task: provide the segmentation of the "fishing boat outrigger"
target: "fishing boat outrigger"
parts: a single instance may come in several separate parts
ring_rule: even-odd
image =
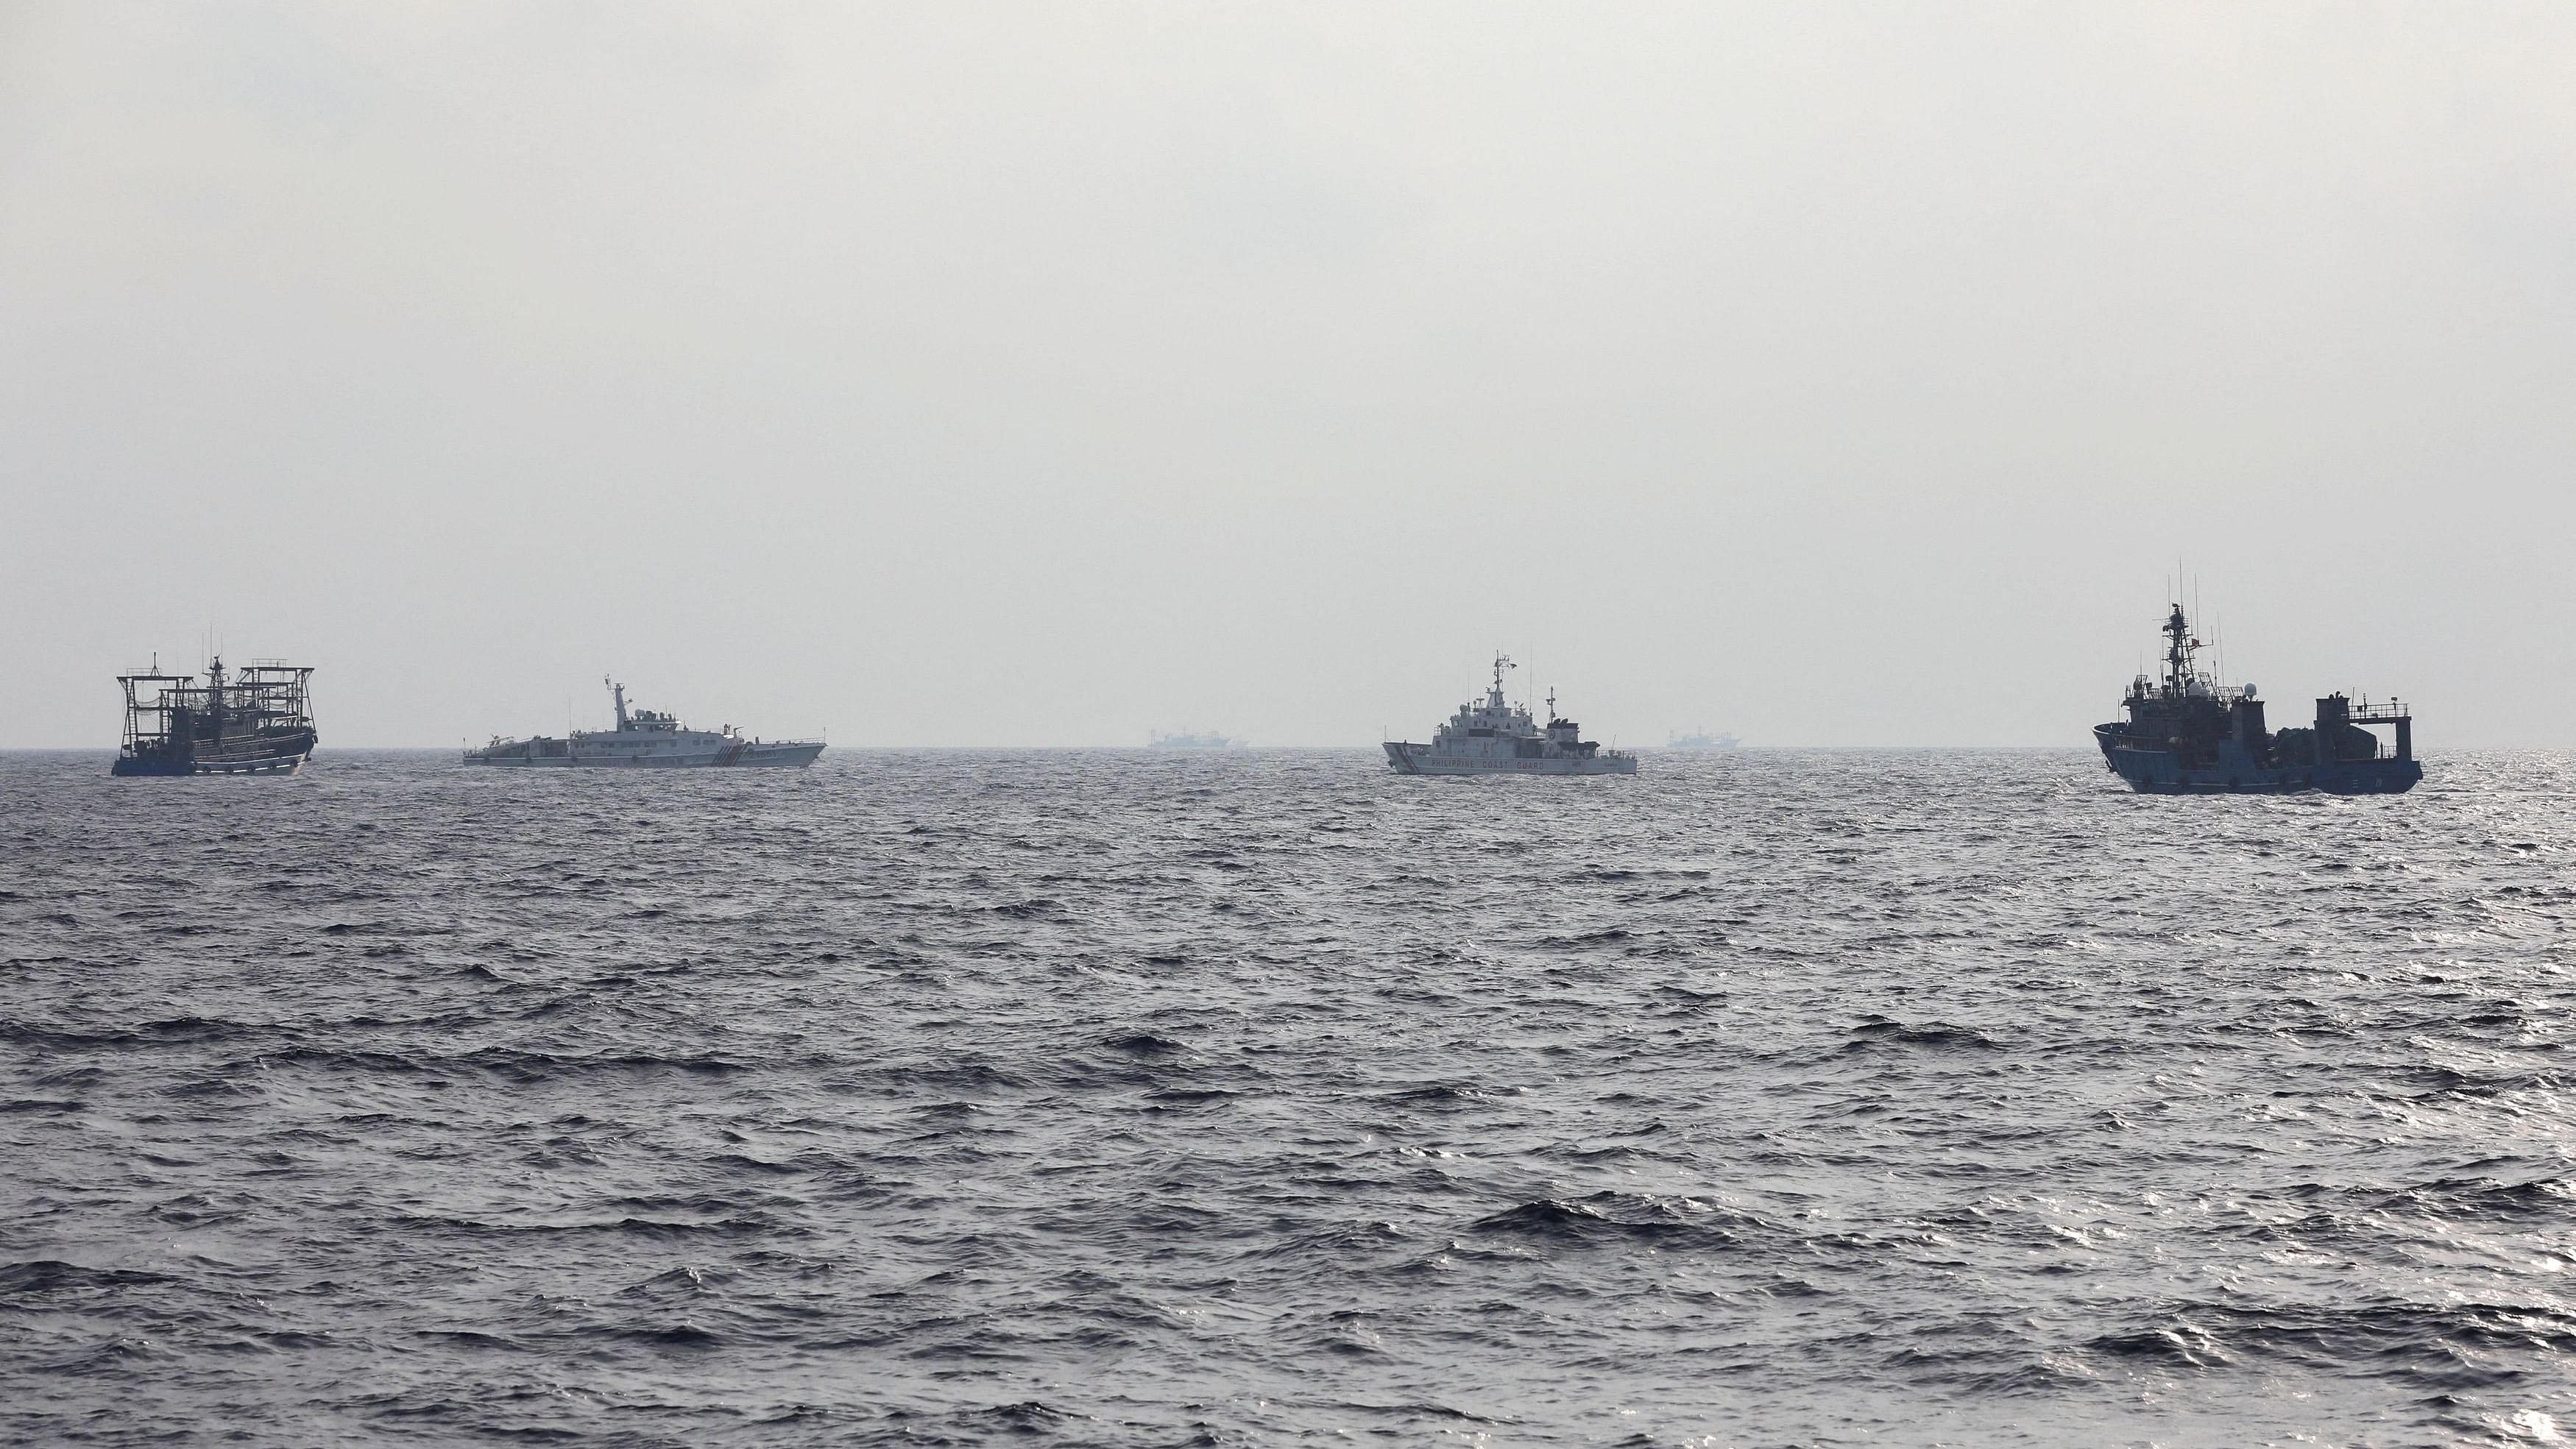
[[[220,657],[212,661],[200,685],[196,676],[163,674],[156,667],[118,677],[125,699],[124,738],[111,773],[120,776],[294,774],[309,758],[318,739],[310,713],[308,682],[314,668],[262,660],[229,673]]]

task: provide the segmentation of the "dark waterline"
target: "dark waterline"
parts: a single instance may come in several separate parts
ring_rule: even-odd
[[[1634,780],[1397,779],[1369,752],[834,752],[810,772],[469,772],[448,753],[331,751],[295,779],[109,780],[105,753],[0,754],[0,1443],[1257,1444],[1308,1438],[1507,1444],[2538,1442],[2576,1415],[2576,1207],[2568,1070],[2571,756],[2437,755],[2410,796],[2136,798],[2078,751],[1652,753]]]

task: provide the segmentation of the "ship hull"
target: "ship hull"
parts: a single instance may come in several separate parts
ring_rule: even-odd
[[[1534,757],[1456,755],[1436,753],[1422,744],[1390,741],[1383,744],[1391,768],[1401,774],[1452,776],[1481,775],[1533,775],[1564,776],[1635,775],[1638,762],[1630,755]]]
[[[277,737],[198,742],[192,750],[123,754],[112,764],[111,775],[126,777],[166,777],[220,775],[293,775],[308,761],[317,739],[312,731],[304,730]]]
[[[467,752],[462,760],[466,765],[505,768],[647,769],[654,770],[706,768],[798,768],[812,765],[826,747],[820,743],[750,744],[716,750],[641,754],[496,755],[483,752]]]
[[[2226,759],[2216,768],[2186,768],[2174,752],[2133,747],[2108,727],[2096,727],[2096,738],[2110,768],[2139,793],[2177,794],[2290,793],[2380,794],[2405,792],[2423,779],[2421,762],[2412,758],[2379,757],[2370,759],[2333,761],[2315,765],[2267,766],[2246,758]]]

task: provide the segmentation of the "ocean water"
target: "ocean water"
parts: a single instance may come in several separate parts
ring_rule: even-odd
[[[103,755],[0,755],[0,1442],[44,1444],[1101,1445],[2517,1444],[2576,1434],[2576,1110],[2569,968],[2576,758],[2439,755],[2405,798],[2137,798],[2082,752],[1786,752],[1650,758],[1634,780],[1395,779],[1369,753],[833,752],[810,772],[647,774],[463,771],[447,755],[326,751],[296,780],[111,781]]]

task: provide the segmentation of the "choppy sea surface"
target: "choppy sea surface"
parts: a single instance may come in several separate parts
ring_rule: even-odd
[[[2576,1434],[2576,1111],[2569,969],[2576,757],[2440,755],[2404,798],[2137,798],[2081,752],[1747,752],[1650,757],[1634,780],[1397,779],[1368,752],[831,752],[810,772],[472,772],[445,754],[326,751],[291,780],[110,780],[102,754],[0,755],[0,1442],[41,1444],[1100,1445],[2518,1444]]]

